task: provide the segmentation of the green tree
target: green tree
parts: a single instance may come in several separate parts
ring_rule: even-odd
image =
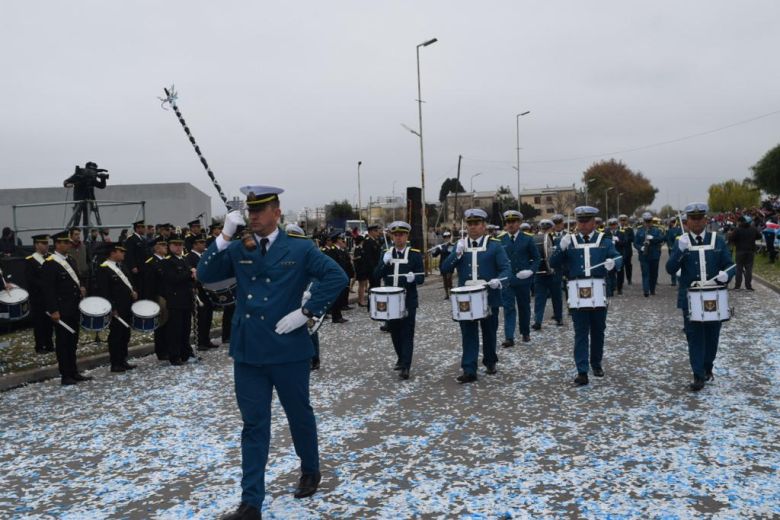
[[[446,178],[441,186],[439,196],[439,202],[443,204],[443,214],[448,216],[448,200],[447,196],[451,193],[464,193],[465,190],[457,178]]]
[[[723,212],[732,211],[738,208],[749,208],[758,206],[760,199],[760,191],[756,186],[751,179],[747,178],[741,182],[733,179],[720,183],[711,185],[708,190],[708,204],[711,212]]]
[[[540,211],[533,206],[527,203],[521,203],[519,211],[523,214],[524,220],[530,220],[534,218],[540,214]]]
[[[758,188],[772,195],[780,195],[780,145],[777,145],[766,153],[751,169],[753,173],[753,181]]]
[[[678,211],[674,209],[671,205],[667,204],[663,206],[662,206],[658,213],[658,216],[662,218],[668,218],[672,216],[676,216],[678,212]]]
[[[640,171],[635,172],[630,169],[621,161],[610,159],[605,161],[600,161],[590,166],[583,174],[583,182],[588,188],[588,204],[599,208],[606,219],[610,216],[606,214],[606,200],[605,195],[609,197],[609,210],[611,214],[616,214],[618,209],[617,198],[620,193],[619,205],[620,213],[631,214],[639,207],[648,205],[653,202],[658,191]],[[609,187],[614,189],[608,191]]]
[[[345,199],[342,201],[334,201],[327,205],[326,206],[326,217],[329,222],[350,219],[357,219],[357,214],[349,201]]]

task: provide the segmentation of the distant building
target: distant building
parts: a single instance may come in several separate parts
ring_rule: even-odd
[[[207,226],[211,221],[211,198],[190,183],[162,183],[158,184],[140,184],[110,185],[94,194],[98,201],[145,202],[143,212],[140,204],[124,205],[98,205],[103,227],[111,227],[111,237],[117,239],[121,227],[130,228],[132,222],[144,217],[149,224],[170,222],[176,226],[184,226],[188,221],[198,218]],[[73,201],[68,199],[73,191],[60,187],[40,188],[0,189],[0,226],[21,229],[40,229],[40,231],[22,231],[17,235],[25,245],[31,245],[31,235],[46,232],[55,232],[63,229],[73,212]],[[19,207],[27,204],[63,202],[67,200],[67,204],[25,207]],[[17,206],[15,223],[13,205]]]
[[[549,187],[521,190],[520,197],[521,204],[525,203],[532,206],[540,212],[538,218],[547,218],[556,213],[567,215],[572,214],[576,203],[576,189],[574,183],[570,186],[562,187]]]
[[[493,220],[493,205],[498,202],[503,197],[513,198],[512,193],[506,194],[500,194],[495,190],[490,191],[480,191],[459,193],[457,194],[451,193],[447,195],[446,204],[446,222],[459,222],[463,217],[464,211],[470,208],[480,208],[486,211],[489,215],[489,219]]]

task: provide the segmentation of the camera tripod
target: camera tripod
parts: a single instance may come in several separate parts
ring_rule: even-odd
[[[95,222],[97,226],[101,226],[102,224],[98,206],[95,200],[86,199],[86,200],[75,201],[72,215],[68,221],[66,229],[74,227],[79,227],[79,222],[82,221],[85,232],[88,232],[89,228],[93,227],[90,222],[90,213],[94,213]]]

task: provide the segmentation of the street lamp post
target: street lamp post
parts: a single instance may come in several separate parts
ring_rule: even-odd
[[[519,118],[528,114],[530,114],[530,110],[517,114],[516,115],[516,161],[517,183],[517,196],[518,210],[520,206],[520,152],[519,129]]]
[[[474,177],[479,176],[483,174],[482,172],[480,172],[473,174],[470,178],[470,192],[472,193],[474,192],[473,187],[473,179]],[[473,196],[472,197],[473,199]]]
[[[422,101],[421,90],[420,67],[420,56],[419,51],[421,47],[426,47],[438,41],[436,37],[416,46],[417,72],[418,102],[419,134],[421,171],[421,188],[422,210],[422,216],[423,252],[428,250],[426,205],[425,188],[424,157],[422,115]]]
[[[608,194],[610,190],[614,189],[614,187],[610,187],[605,190],[605,219],[606,221],[609,217],[608,206]]]
[[[362,166],[362,161],[358,161],[357,166],[358,189],[358,216],[359,220],[362,220],[362,210],[361,191],[360,170],[361,164]]]
[[[588,188],[590,183],[596,180],[595,178],[591,178],[591,179],[586,180],[585,185],[585,204],[587,207],[588,203],[588,193],[589,189]]]
[[[619,218],[620,212],[619,206],[620,198],[621,196],[625,194],[621,192],[620,191],[617,195],[617,210],[616,212]]]

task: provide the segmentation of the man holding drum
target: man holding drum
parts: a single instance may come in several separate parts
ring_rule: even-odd
[[[607,312],[606,291],[606,277],[608,272],[622,266],[622,256],[616,250],[611,239],[596,231],[595,220],[598,210],[589,206],[576,207],[577,233],[564,235],[550,259],[550,265],[556,269],[565,269],[568,274],[569,305],[575,330],[574,357],[578,374],[573,382],[579,387],[589,383],[588,375],[589,365],[596,377],[604,377],[602,364]]]
[[[517,318],[523,342],[530,342],[530,323],[531,313],[530,300],[531,286],[534,280],[533,276],[538,267],[540,258],[539,252],[532,236],[521,229],[522,212],[514,210],[508,210],[503,213],[505,224],[505,232],[500,237],[501,244],[504,248],[511,264],[511,273],[516,275],[511,276],[507,285],[502,292],[504,311],[505,340],[501,345],[506,348],[514,346],[515,321]]]
[[[664,232],[658,227],[653,225],[653,216],[649,211],[642,214],[644,225],[635,232],[634,245],[638,252],[642,277],[643,292],[645,297],[655,294],[658,276],[658,269],[660,258],[662,245],[664,242]]]
[[[131,306],[133,301],[138,300],[138,294],[129,278],[129,273],[125,272],[120,265],[124,261],[126,249],[119,243],[109,243],[107,247],[108,259],[99,266],[96,274],[97,290],[97,295],[102,297],[111,302],[113,319],[111,320],[108,341],[108,346],[112,373],[121,373],[137,367],[127,362],[129,340],[131,335],[130,324],[132,320]]]
[[[162,263],[168,252],[168,240],[159,235],[152,242],[152,254],[143,265],[143,282],[141,286],[141,292],[142,298],[156,302],[160,307],[160,316],[159,325],[154,331],[154,349],[158,360],[168,360],[166,341],[167,333],[166,329],[168,316],[167,305],[163,293],[163,280]]]
[[[387,322],[390,332],[397,359],[394,370],[399,370],[399,377],[404,380],[409,378],[413,351],[414,335],[416,312],[418,305],[417,285],[424,284],[424,268],[422,256],[419,250],[408,247],[408,237],[411,230],[411,225],[402,221],[394,221],[389,228],[393,241],[393,246],[384,253],[382,260],[376,268],[375,275],[383,279],[385,286],[400,287],[405,288],[405,304],[407,315],[399,319],[391,319]]]
[[[463,350],[461,364],[463,372],[456,380],[460,383],[469,383],[477,380],[477,364],[479,352],[479,331],[481,327],[483,344],[483,363],[488,374],[495,374],[497,361],[496,346],[499,309],[502,303],[501,290],[511,275],[511,265],[504,249],[498,239],[490,239],[486,234],[487,213],[479,208],[472,208],[464,212],[468,230],[467,237],[459,240],[455,249],[442,264],[440,269],[442,273],[458,270],[459,286],[480,286],[487,291],[488,316],[473,320],[459,320],[461,330]]]
[[[54,241],[54,253],[48,257],[42,268],[43,285],[46,310],[55,325],[55,348],[62,385],[73,385],[79,382],[93,379],[78,373],[76,351],[78,342],[80,318],[79,302],[86,294],[86,288],[82,286],[78,276],[76,262],[68,255],[71,245],[71,239],[67,230],[51,236]]]
[[[315,493],[321,480],[315,417],[309,399],[310,363],[314,350],[306,325],[309,319],[323,315],[349,281],[342,269],[310,241],[291,238],[278,225],[281,215],[279,196],[283,189],[265,186],[245,186],[240,189],[247,197],[250,235],[244,240],[230,241],[237,227],[245,222],[239,211],[230,212],[226,217],[223,232],[206,251],[198,266],[198,278],[204,283],[212,283],[232,277],[237,279],[238,293],[229,353],[233,357],[236,396],[244,425],[242,432],[242,502],[238,510],[226,518],[230,520],[259,518],[265,493],[264,479],[270,440],[272,394],[275,389],[287,417],[296,452],[301,459],[302,475],[294,496],[302,499]],[[302,296],[312,279],[318,282],[308,302],[301,306]]]
[[[681,235],[671,253],[666,265],[666,270],[670,275],[680,270],[677,305],[683,312],[685,330],[688,343],[689,357],[694,379],[690,386],[691,391],[699,391],[705,386],[705,382],[713,379],[713,368],[718,346],[721,321],[695,321],[691,320],[688,296],[689,288],[695,286],[702,287],[721,288],[727,296],[726,286],[733,275],[731,268],[734,264],[729,250],[724,239],[716,234],[706,231],[706,215],[708,208],[705,203],[690,203],[684,210],[688,218],[686,224],[687,232]]]

